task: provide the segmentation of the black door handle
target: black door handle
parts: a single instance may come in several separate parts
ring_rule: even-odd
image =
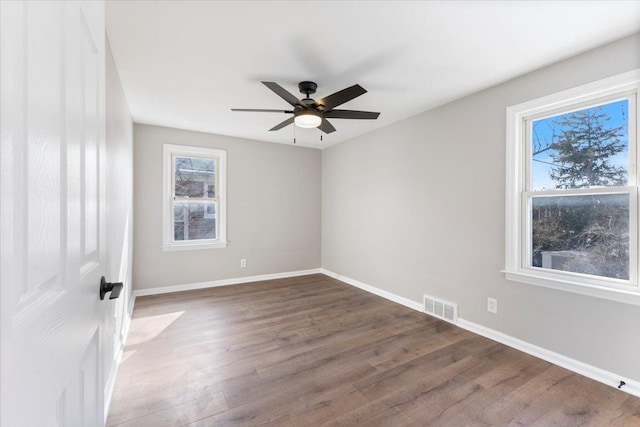
[[[107,282],[104,276],[102,276],[100,284],[100,299],[104,301],[105,294],[109,292],[111,293],[109,299],[115,299],[119,297],[120,293],[123,288],[123,283],[119,282],[115,283],[111,283]]]

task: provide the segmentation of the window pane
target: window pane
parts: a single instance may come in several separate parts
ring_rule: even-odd
[[[182,204],[174,206],[174,220],[177,222],[184,222],[185,215],[184,204]]]
[[[212,210],[213,203],[177,203],[174,207],[174,241],[189,240],[212,239],[216,239],[215,226],[215,206]]]
[[[532,266],[620,279],[629,280],[629,194],[607,194],[603,195],[541,197],[532,197]]]
[[[205,205],[205,212],[204,217],[207,218],[215,218],[216,206],[216,204],[214,203],[210,203]]]
[[[216,197],[216,193],[215,184],[207,184],[206,189],[207,190],[206,197],[210,198],[214,198]]]
[[[629,165],[628,144],[628,117],[629,103],[627,99],[603,105],[533,121],[531,131],[531,190],[588,188],[602,186],[627,186]]]
[[[215,173],[216,161],[213,159],[209,159],[186,157],[175,157],[175,197],[205,198],[210,198],[215,197]]]
[[[174,240],[176,241],[180,241],[185,240],[184,235],[184,223],[180,222],[176,222],[174,225]]]

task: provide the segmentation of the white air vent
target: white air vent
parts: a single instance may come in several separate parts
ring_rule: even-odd
[[[432,297],[428,295],[424,295],[424,311],[428,314],[455,324],[457,320],[458,305],[451,303]]]

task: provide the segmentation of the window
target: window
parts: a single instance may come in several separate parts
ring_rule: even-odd
[[[507,109],[506,245],[505,272],[507,279],[634,304],[640,305],[640,289],[638,281],[638,194],[637,99],[640,80],[640,69],[636,71],[511,107]]]
[[[222,150],[164,144],[164,167],[163,250],[180,250],[217,248],[226,246],[226,152]]]

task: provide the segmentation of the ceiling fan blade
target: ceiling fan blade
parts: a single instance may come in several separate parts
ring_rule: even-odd
[[[294,121],[294,117],[290,117],[290,118],[280,123],[269,130],[270,131],[275,131],[287,126],[293,123]]]
[[[380,113],[378,112],[359,111],[353,110],[332,110],[323,113],[323,116],[327,118],[352,119],[377,119]]]
[[[288,113],[293,113],[293,110],[288,110],[268,109],[242,109],[232,108],[231,111],[248,112],[267,112]]]
[[[333,108],[349,101],[368,92],[358,84],[352,86],[337,92],[315,102],[314,105],[324,105],[325,111],[329,110]]]
[[[283,99],[291,105],[294,106],[301,106],[305,108],[309,108],[305,104],[292,94],[278,84],[274,82],[267,82],[263,81],[262,83]]]
[[[325,119],[323,118],[321,123],[318,127],[320,130],[328,134],[333,132],[336,131],[336,130],[331,123],[330,123]]]

